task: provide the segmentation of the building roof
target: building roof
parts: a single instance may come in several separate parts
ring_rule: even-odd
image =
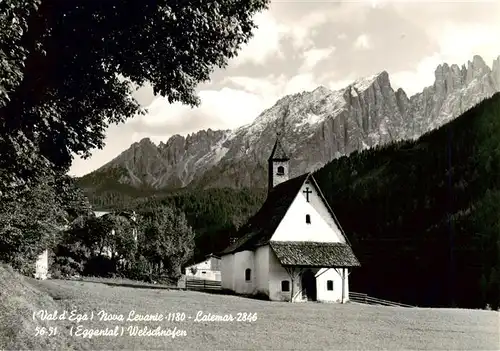
[[[133,222],[135,222],[137,218],[135,211],[118,211],[114,212],[102,211],[94,211],[94,214],[97,218],[107,216],[113,216],[111,215],[118,216],[122,216]]]
[[[339,267],[354,267],[361,266],[349,245],[342,243],[335,243],[315,242],[271,241],[270,246],[283,266],[314,267],[330,268]]]
[[[258,212],[243,226],[238,230],[237,235],[240,238],[219,254],[223,255],[246,250],[251,250],[268,243],[299,192],[302,186],[309,179],[317,189],[320,195],[347,243],[350,243],[342,230],[335,215],[320,190],[311,172],[307,173],[279,184],[270,191],[265,202]]]
[[[278,134],[276,141],[273,148],[270,156],[268,160],[283,161],[288,161],[290,160],[283,148]]]
[[[210,270],[214,270],[216,271],[220,270],[220,261],[221,261],[219,257],[212,254],[209,254],[203,261],[199,261],[190,265],[185,267],[185,269],[188,269],[192,267],[195,267],[201,264],[206,262],[210,262]]]
[[[258,246],[266,244],[272,236],[304,183],[310,174],[308,173],[279,184],[270,191],[265,202],[258,212],[254,216],[250,218],[248,222],[238,230],[237,235],[239,239],[224,250],[221,254],[226,254],[251,249]]]

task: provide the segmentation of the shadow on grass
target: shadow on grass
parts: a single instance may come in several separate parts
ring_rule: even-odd
[[[180,288],[172,285],[156,284],[137,282],[116,282],[108,281],[102,280],[104,281],[89,279],[80,279],[76,281],[91,283],[97,283],[115,287],[127,287],[131,288],[150,289],[176,290],[179,290]]]
[[[156,285],[144,283],[145,284],[136,283],[138,284],[132,283],[128,283],[108,282],[104,282],[92,281],[90,282],[105,284],[109,286],[129,287],[131,288],[152,289],[176,290],[177,290],[181,289],[179,288],[174,286],[162,285]]]
[[[267,295],[263,294],[258,294],[254,295],[248,294],[238,294],[231,290],[221,289],[185,289],[188,291],[193,291],[212,294],[217,295],[226,295],[235,296],[255,300],[268,301],[272,302],[271,301]]]

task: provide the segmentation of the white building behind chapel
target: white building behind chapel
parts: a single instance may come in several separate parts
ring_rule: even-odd
[[[212,254],[208,255],[204,261],[191,265],[185,268],[185,274],[186,278],[192,278],[207,280],[221,281],[220,261],[220,257]]]

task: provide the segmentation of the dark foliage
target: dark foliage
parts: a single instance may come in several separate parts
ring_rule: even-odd
[[[496,94],[441,128],[425,135],[417,141],[405,141],[340,158],[327,165],[315,175],[349,238],[362,265],[351,274],[351,289],[381,298],[422,306],[453,306],[481,308],[488,304],[496,309],[499,304],[500,290],[498,272],[500,265],[500,94]]]
[[[86,192],[90,193],[89,198],[97,209],[115,210],[134,209],[140,213],[148,212],[158,207],[165,206],[175,207],[185,213],[188,223],[196,233],[195,241],[196,247],[193,259],[188,262],[202,260],[206,254],[217,252],[225,249],[234,233],[249,217],[257,211],[265,197],[266,191],[262,189],[242,189],[238,190],[229,188],[211,189],[200,191],[192,191],[188,189],[172,192],[157,192],[155,196],[139,197],[135,190],[128,192],[111,192],[92,194],[87,187]]]

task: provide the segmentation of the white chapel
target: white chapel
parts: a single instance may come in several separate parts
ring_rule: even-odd
[[[238,232],[239,239],[221,253],[221,287],[241,295],[264,295],[271,300],[299,302],[306,301],[336,302],[343,303],[349,300],[349,285],[348,280],[349,270],[360,265],[345,235],[332,210],[326,201],[311,172],[289,180],[289,158],[284,151],[278,136],[268,162],[268,196],[262,207]]]

